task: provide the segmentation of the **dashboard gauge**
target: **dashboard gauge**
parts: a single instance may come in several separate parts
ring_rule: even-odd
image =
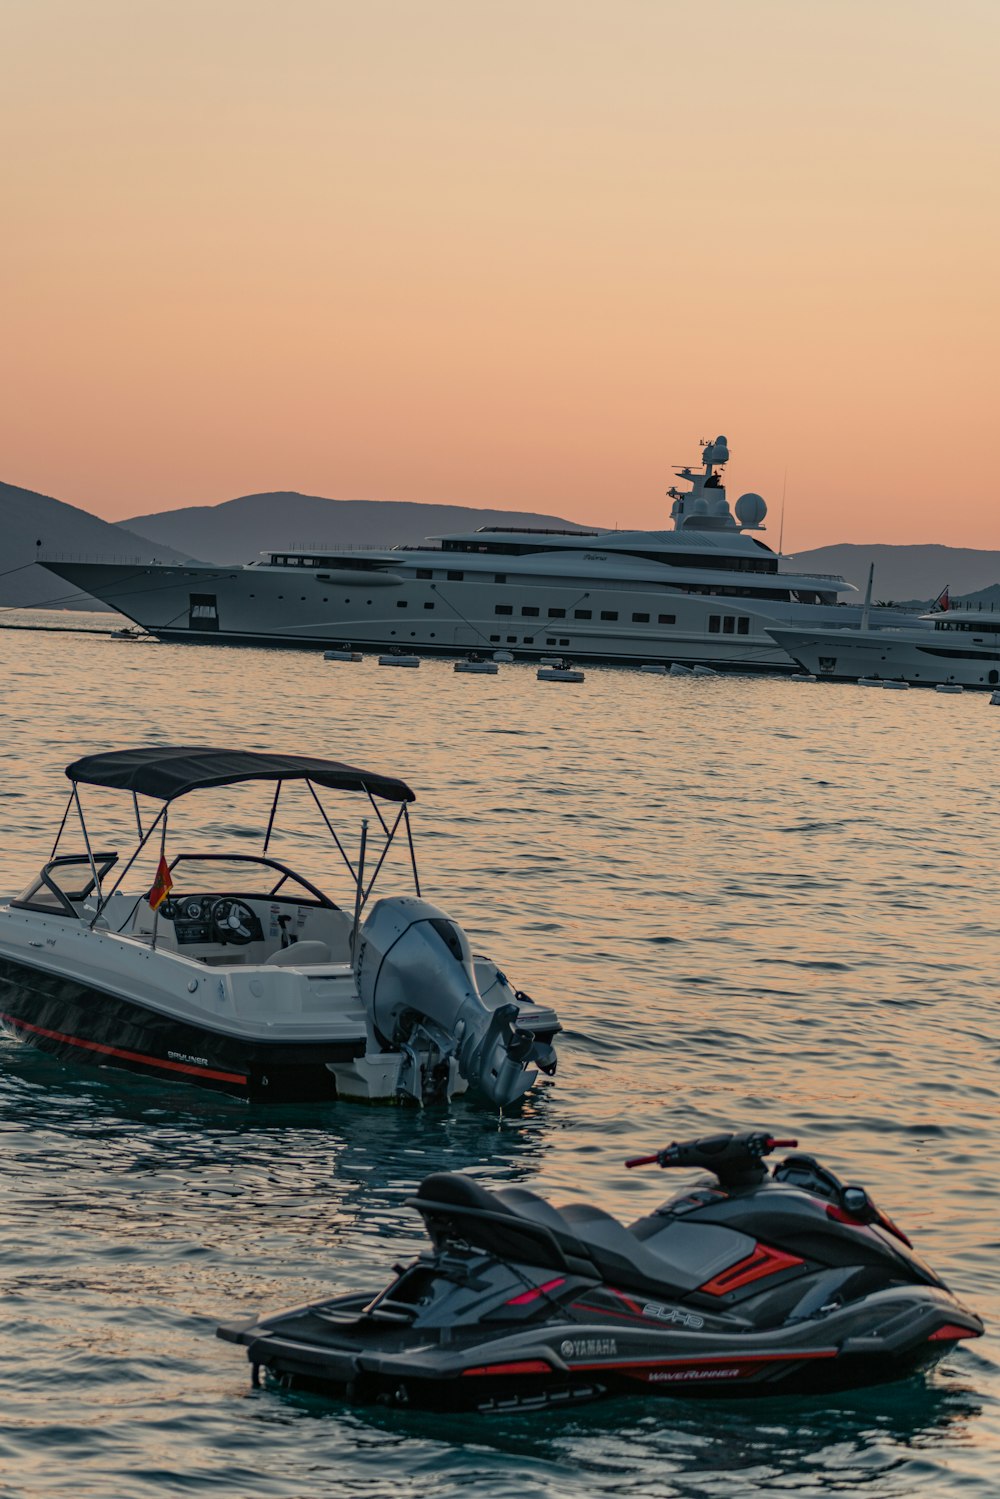
[[[200,918],[202,913],[200,902],[190,901],[185,907],[185,913],[189,919],[196,919]]]

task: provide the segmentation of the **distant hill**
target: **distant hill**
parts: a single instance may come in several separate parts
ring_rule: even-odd
[[[428,537],[490,525],[577,528],[576,523],[554,516],[527,512],[390,501],[343,501],[291,492],[251,494],[211,506],[190,507],[131,518],[121,524],[160,545],[169,545],[191,553],[208,562],[225,564],[255,560],[261,551],[279,551],[285,547],[361,546],[384,547],[418,544]]]
[[[1000,583],[1000,552],[934,545],[843,544],[794,553],[794,566],[803,572],[812,571],[842,575],[863,593],[867,583],[869,565],[874,562],[873,598],[898,601],[933,600],[947,584],[953,597],[966,596]]]
[[[150,543],[149,539],[107,522],[83,510],[37,492],[0,482],[0,606],[26,606],[50,603],[55,607],[107,609],[105,605],[86,595],[72,594],[70,588],[35,564],[36,541],[42,541],[42,555],[72,555],[104,559],[124,558],[171,561],[189,560],[190,554]]]

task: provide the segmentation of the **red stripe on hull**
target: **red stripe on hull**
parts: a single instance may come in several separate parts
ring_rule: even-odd
[[[89,1041],[35,1025],[0,1011],[0,1019],[7,1021],[18,1031],[26,1031],[52,1041],[74,1046],[97,1053],[166,1071],[223,1082],[247,1086],[248,1075],[231,1073],[158,1058],[105,1044]]]

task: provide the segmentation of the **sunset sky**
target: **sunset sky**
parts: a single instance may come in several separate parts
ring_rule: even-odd
[[[0,477],[115,519],[262,490],[538,509],[601,525],[664,525],[671,465],[697,459],[697,439],[728,434],[731,495],[753,488],[770,500],[772,545],[786,488],[785,549],[848,540],[1000,547],[993,459],[1000,264],[997,79],[1000,5],[991,0],[386,0],[1,0],[4,231],[0,240]]]

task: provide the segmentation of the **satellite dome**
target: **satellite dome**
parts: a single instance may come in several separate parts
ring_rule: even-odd
[[[711,513],[717,516],[726,516],[730,513],[728,503],[723,494],[712,502],[711,507]]]
[[[749,492],[740,496],[736,503],[735,508],[736,515],[741,525],[751,528],[759,527],[767,514],[767,506],[765,500],[758,494]]]
[[[707,515],[709,509],[707,500],[702,496],[693,501],[692,510],[693,514]]]

